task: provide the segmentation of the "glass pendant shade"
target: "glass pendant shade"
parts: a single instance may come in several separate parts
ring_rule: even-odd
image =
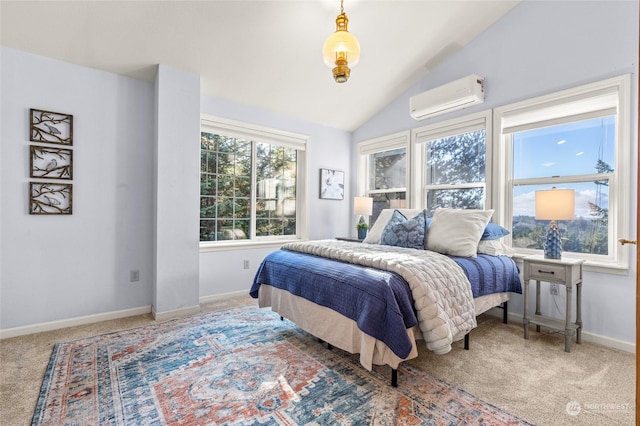
[[[325,64],[333,69],[334,80],[339,83],[346,82],[350,75],[350,67],[354,67],[358,62],[360,58],[360,46],[358,41],[353,35],[348,32],[348,19],[346,15],[343,11],[336,19],[336,31],[328,37],[323,46],[323,56]]]
[[[329,67],[334,67],[338,59],[343,58],[347,60],[349,66],[354,67],[359,62],[360,56],[360,46],[358,41],[352,34],[345,30],[346,31],[337,31],[330,35],[325,42],[323,49],[323,55],[325,64]]]

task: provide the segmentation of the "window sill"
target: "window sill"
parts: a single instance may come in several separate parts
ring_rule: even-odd
[[[303,241],[298,238],[291,238],[289,239],[267,240],[263,241],[239,240],[221,242],[209,243],[206,242],[200,243],[200,253],[221,251],[240,250],[281,247],[284,243]]]

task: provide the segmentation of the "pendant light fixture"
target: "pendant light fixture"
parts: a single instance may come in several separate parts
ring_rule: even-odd
[[[348,32],[348,19],[344,11],[343,0],[341,0],[341,6],[340,13],[336,19],[336,31],[326,39],[323,49],[323,56],[326,65],[332,68],[334,78],[337,83],[344,83],[349,79],[350,73],[350,67],[354,67],[358,63],[360,56],[360,46],[358,41],[353,35]]]

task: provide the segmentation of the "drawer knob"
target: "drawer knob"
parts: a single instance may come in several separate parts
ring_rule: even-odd
[[[553,271],[548,271],[540,270],[539,268],[538,273],[544,274],[548,274],[552,275],[556,273]]]

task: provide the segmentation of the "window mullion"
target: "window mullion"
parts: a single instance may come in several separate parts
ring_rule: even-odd
[[[456,189],[479,188],[485,188],[485,182],[468,182],[470,183],[447,184],[427,184],[423,186],[427,190],[441,190]]]
[[[252,184],[250,200],[250,239],[256,239],[256,223],[257,215],[256,211],[257,195],[257,145],[256,141],[252,140],[251,143],[251,176]]]
[[[370,194],[381,194],[397,192],[406,192],[406,187],[398,187],[396,188],[375,189],[372,189],[368,190],[369,195]]]
[[[512,179],[512,186],[537,185],[545,185],[559,183],[557,184],[566,183],[574,183],[598,181],[609,180],[613,179],[613,173],[604,173],[600,174],[579,175],[563,176],[559,176],[539,178],[528,178]]]

